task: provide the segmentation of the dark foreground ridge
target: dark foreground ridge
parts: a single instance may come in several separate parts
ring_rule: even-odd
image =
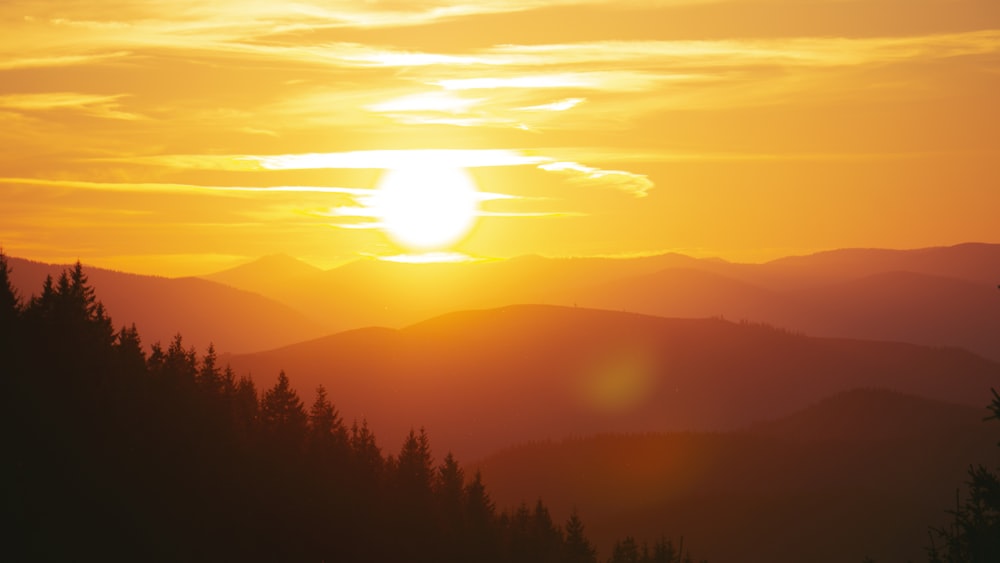
[[[178,335],[165,349],[157,343],[147,356],[134,326],[115,330],[79,264],[55,280],[48,278],[39,295],[23,306],[9,281],[7,260],[0,253],[0,355],[4,443],[7,448],[2,476],[5,519],[9,524],[4,554],[18,561],[63,561],[96,558],[105,560],[184,561],[213,560],[406,562],[595,562],[596,554],[576,513],[562,527],[553,521],[543,502],[498,512],[478,474],[469,479],[451,454],[435,465],[427,433],[410,431],[397,455],[385,455],[364,420],[346,426],[321,386],[308,410],[282,372],[274,386],[259,395],[251,378],[221,367],[211,346],[201,358]],[[646,547],[630,537],[618,543],[609,561],[681,562],[692,558],[665,539]]]

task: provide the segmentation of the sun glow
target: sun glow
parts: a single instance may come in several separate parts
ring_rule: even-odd
[[[375,214],[380,220],[387,234],[398,244],[410,250],[423,252],[445,250],[467,234],[474,224],[478,209],[478,198],[474,179],[462,168],[436,163],[422,165],[410,164],[388,170],[382,177],[370,204]]]

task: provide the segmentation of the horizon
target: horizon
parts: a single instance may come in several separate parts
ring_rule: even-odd
[[[564,260],[627,260],[677,255],[704,261],[716,261],[736,265],[761,265],[788,258],[800,258],[845,251],[876,251],[905,252],[973,245],[1000,245],[1000,242],[976,241],[965,241],[956,243],[904,248],[895,248],[867,246],[827,248],[788,254],[776,253],[762,260],[738,260],[711,254],[700,255],[694,252],[684,252],[690,249],[672,249],[656,252],[592,255],[552,256],[537,254],[527,254],[505,257],[472,256],[455,253],[404,254],[379,256],[375,255],[359,255],[331,266],[324,266],[306,259],[282,252],[253,257],[241,257],[230,265],[209,271],[195,270],[189,272],[171,273],[160,270],[155,262],[147,268],[139,267],[133,270],[125,270],[114,267],[115,261],[107,265],[80,257],[49,260],[14,254],[7,251],[0,244],[0,250],[8,257],[51,266],[70,266],[78,262],[86,267],[120,273],[171,279],[188,278],[207,278],[275,258],[287,258],[323,272],[328,272],[353,264],[367,262],[379,262],[412,265],[475,264],[502,262],[531,258],[559,261]]]

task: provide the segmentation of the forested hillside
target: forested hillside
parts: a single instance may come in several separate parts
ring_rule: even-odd
[[[212,347],[200,355],[178,336],[165,347],[155,343],[148,355],[134,326],[115,329],[79,264],[56,279],[48,278],[38,296],[23,304],[10,284],[7,260],[0,254],[0,353],[6,459],[3,476],[5,521],[15,523],[7,531],[4,552],[15,560],[69,561],[79,559],[193,561],[202,560],[440,562],[455,561],[596,562],[595,553],[575,513],[563,526],[553,521],[544,503],[498,512],[478,474],[469,478],[450,454],[435,462],[426,432],[411,430],[398,454],[384,454],[365,421],[345,422],[321,386],[307,407],[282,372],[274,386],[259,393],[252,379],[220,365]],[[610,561],[686,561],[691,559],[663,539],[648,549],[628,537],[615,548]]]

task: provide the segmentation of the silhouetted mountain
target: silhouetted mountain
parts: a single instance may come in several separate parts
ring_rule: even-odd
[[[253,372],[265,385],[281,368],[295,374],[301,390],[324,384],[347,418],[367,416],[380,436],[401,436],[413,424],[424,424],[442,446],[467,459],[511,444],[532,440],[599,433],[683,430],[726,430],[786,414],[838,392],[858,387],[882,387],[963,404],[977,405],[993,386],[1000,385],[1000,366],[963,350],[922,347],[908,344],[808,337],[764,326],[734,323],[718,319],[672,319],[617,312],[547,306],[517,306],[448,314],[400,330],[372,329],[352,331],[276,350],[229,358],[238,373]]]
[[[374,325],[398,328],[434,316],[457,310],[499,306],[522,303],[546,303],[577,289],[627,276],[644,274],[670,267],[692,265],[698,260],[677,254],[627,259],[589,258],[556,259],[528,256],[506,260],[453,263],[412,264],[372,259],[362,259],[328,271],[306,275],[286,284],[274,284],[267,295],[342,330]],[[241,278],[247,287],[261,287]],[[209,279],[222,279],[213,274]]]
[[[260,295],[198,278],[181,278],[173,279],[125,273],[88,267],[86,271],[93,286],[118,327],[135,323],[147,345],[159,341],[165,345],[178,333],[183,334],[186,343],[203,350],[212,341],[218,350],[238,352],[265,349],[318,336],[325,332],[319,324],[290,308]],[[13,283],[25,298],[37,293],[46,275],[57,276],[67,266],[44,264],[10,257]]]
[[[846,336],[868,339],[895,340],[941,346],[961,346],[994,360],[1000,360],[1000,294],[995,283],[976,282],[950,277],[904,271],[893,271],[795,293],[790,302],[798,305],[781,324],[803,330],[811,334]]]
[[[854,390],[837,395],[778,420],[733,433],[687,433],[612,435],[528,444],[505,450],[474,465],[492,485],[499,506],[507,506],[543,495],[556,517],[575,508],[587,522],[597,544],[605,549],[626,528],[641,535],[655,535],[657,529],[682,530],[710,561],[817,562],[861,561],[867,555],[878,561],[922,561],[928,526],[944,524],[948,517],[941,509],[954,502],[955,485],[965,480],[964,469],[971,463],[998,464],[995,429],[981,421],[988,411],[879,390]]]
[[[577,294],[569,294],[566,299],[571,299],[579,305],[604,309],[629,311],[668,317],[686,317],[690,318],[723,317],[734,320],[746,319],[760,321],[770,321],[781,318],[787,306],[785,296],[779,292],[769,290],[708,270],[693,268],[670,268],[650,274],[620,279],[600,286],[589,287]]]
[[[323,270],[299,260],[284,254],[276,254],[263,257],[243,265],[202,277],[209,280],[227,285],[232,287],[266,295],[281,291],[286,286],[293,286],[301,280],[321,274]]]
[[[806,441],[835,440],[873,441],[924,437],[942,434],[951,435],[959,431],[978,431],[982,425],[985,410],[976,407],[951,403],[879,389],[868,388],[842,392],[783,418],[755,423],[748,429],[751,433]]]
[[[1000,295],[995,289],[1000,280],[1000,245],[971,243],[957,246],[911,250],[846,249],[781,259],[762,264],[735,264],[716,259],[697,259],[677,254],[632,258],[579,258],[553,259],[531,256],[507,260],[452,264],[408,264],[367,259],[322,272],[278,258],[265,259],[238,272],[221,273],[210,278],[254,289],[303,313],[332,331],[372,326],[400,327],[453,311],[529,303],[576,305],[667,316],[706,317],[713,316],[767,323],[822,336],[892,340],[932,345],[960,346],[1000,361]]]
[[[895,271],[792,290],[770,290],[704,270],[670,269],[651,274],[620,280],[567,297],[580,305],[666,316],[706,317],[711,316],[759,321],[814,335],[900,341],[931,345],[964,347],[995,360],[1000,360],[1000,296],[994,285],[934,275]]]
[[[952,246],[904,250],[876,249],[843,249],[827,251],[804,256],[795,256],[778,259],[748,270],[756,270],[740,277],[770,287],[793,287],[807,284],[816,285],[859,278],[885,272],[900,271],[962,279],[995,287],[1000,281],[1000,244],[974,243],[965,243]]]

